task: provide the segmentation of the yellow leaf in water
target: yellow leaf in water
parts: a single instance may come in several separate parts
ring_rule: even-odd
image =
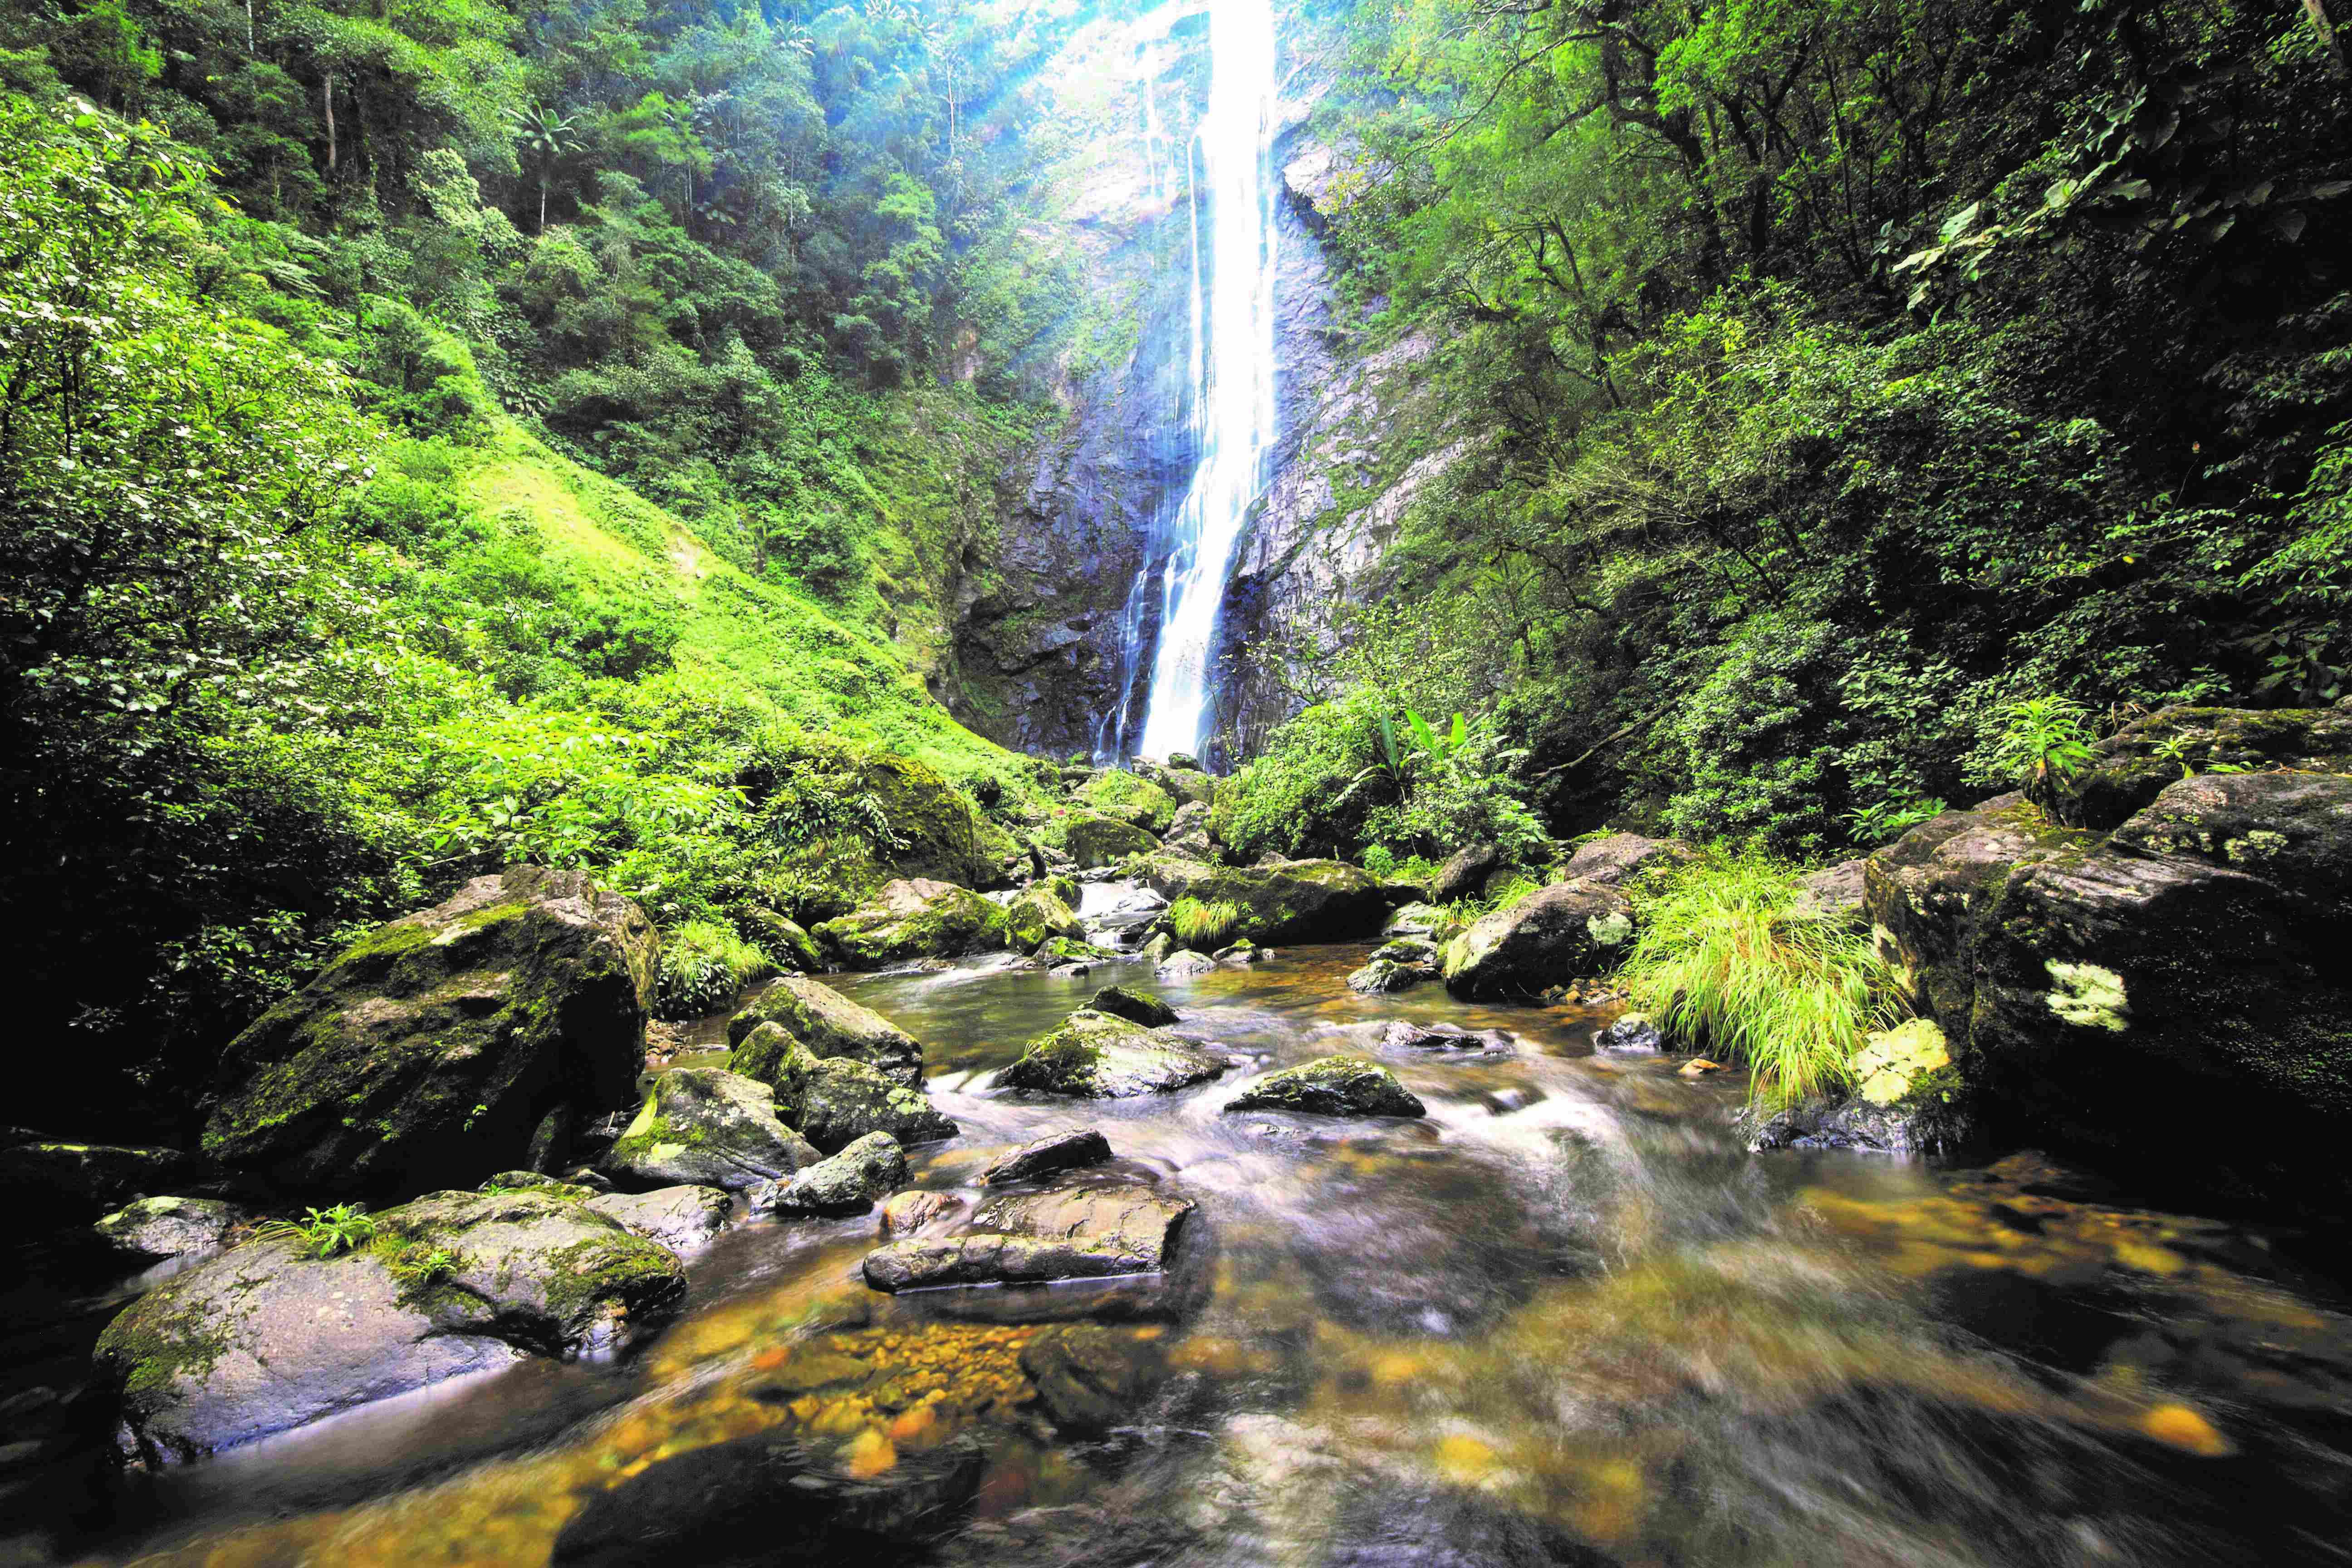
[[[1475,1438],[1461,1435],[1452,1435],[1439,1441],[1434,1457],[1435,1468],[1446,1479],[1458,1484],[1471,1484],[1482,1479],[1496,1468],[1496,1456],[1490,1447]]]
[[[2140,1427],[2147,1436],[2175,1447],[2204,1457],[2224,1457],[2235,1451],[2232,1445],[2201,1415],[2186,1405],[2175,1403],[2155,1406],[2141,1417]]]
[[[881,1429],[868,1427],[851,1442],[845,1455],[845,1470],[851,1477],[868,1478],[887,1471],[896,1465],[898,1458],[896,1448]]]

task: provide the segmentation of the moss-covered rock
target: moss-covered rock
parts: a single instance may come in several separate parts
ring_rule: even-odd
[[[804,976],[785,976],[759,994],[729,1022],[729,1044],[740,1049],[761,1024],[772,1023],[818,1058],[842,1057],[862,1061],[908,1087],[919,1087],[923,1077],[921,1044],[882,1016]],[[761,1061],[730,1059],[730,1069],[766,1080],[771,1075]]]
[[[2352,1202],[2352,1176],[2332,1152],[2352,1131],[2352,973],[2341,958],[2352,938],[2352,775],[2294,770],[2180,776],[2176,776],[2110,835],[2063,827],[2015,795],[1937,817],[1869,858],[1865,903],[1883,948],[1906,973],[1922,1012],[1940,1026],[1969,1106],[2000,1138],[2087,1150],[2156,1181],[2179,1180],[2193,1148],[2200,1199],[2240,1199],[2319,1214]]]
[[[2063,784],[2047,804],[2064,822],[2096,831],[2111,830],[2154,802],[2158,795],[2187,775],[2284,768],[2309,773],[2352,773],[2352,708],[2252,710],[2174,706],[2139,719],[2094,746],[2093,761]]]
[[[374,1239],[355,1251],[320,1260],[289,1237],[248,1243],[174,1276],[121,1314],[100,1336],[94,1357],[98,1377],[118,1395],[126,1450],[150,1465],[187,1461],[365,1403],[529,1355],[559,1356],[625,1338],[664,1315],[684,1297],[685,1277],[674,1255],[572,1200],[539,1192],[507,1194],[437,1193],[378,1215]]]
[[[1241,914],[1230,936],[1271,944],[1337,942],[1362,938],[1376,933],[1390,913],[1390,905],[1378,881],[1360,868],[1335,860],[1296,860],[1265,867],[1229,868],[1168,855],[1152,856],[1141,868],[1141,878],[1155,893],[1172,901],[1189,897],[1207,905],[1231,903]]]
[[[1094,775],[1073,792],[1073,798],[1095,812],[1132,824],[1157,836],[1167,832],[1177,812],[1179,802],[1160,785],[1133,773],[1111,768]]]
[[[800,1171],[788,1180],[767,1184],[751,1192],[749,1201],[753,1212],[782,1215],[840,1215],[867,1213],[877,1200],[906,1184],[909,1169],[900,1143],[888,1131],[874,1131],[854,1140],[836,1153]]]
[[[796,922],[773,910],[754,908],[751,917],[761,931],[761,945],[785,968],[805,971],[821,971],[824,965],[823,954],[805,929]]]
[[[739,1191],[790,1174],[819,1158],[818,1151],[778,1116],[777,1091],[767,1082],[717,1068],[678,1068],[657,1076],[638,1114],[604,1158],[601,1169],[616,1183],[646,1189],[687,1183]]]
[[[1177,1037],[1105,1012],[1081,1008],[1055,1029],[1033,1041],[1022,1056],[1000,1073],[999,1081],[1007,1087],[1081,1098],[1113,1099],[1171,1091],[1219,1076],[1226,1068],[1223,1058]]]
[[[1214,859],[1220,850],[1211,826],[1210,807],[1199,802],[1187,802],[1178,811],[1164,837],[1164,847],[1168,852],[1192,859],[1206,861]]]
[[[640,1066],[656,944],[653,926],[630,900],[599,891],[584,874],[520,867],[471,881],[447,902],[383,926],[341,953],[311,984],[268,1011],[226,1049],[204,1138],[204,1152],[237,1175],[316,1202],[345,1196],[377,1200],[436,1185],[469,1185],[491,1171],[530,1163],[533,1133],[551,1113],[593,1114],[627,1103]]]
[[[958,1123],[937,1109],[922,1089],[908,1088],[861,1062],[839,1058],[814,1059],[803,1076],[795,1122],[811,1144],[830,1154],[875,1131],[886,1131],[904,1146],[936,1142],[957,1135]]]
[[[1008,944],[1017,952],[1033,953],[1050,938],[1058,937],[1083,942],[1087,930],[1069,904],[1045,886],[1036,885],[1022,890],[1005,908]]]
[[[1277,1110],[1331,1116],[1424,1116],[1427,1109],[1388,1068],[1360,1056],[1336,1055],[1264,1076],[1226,1104],[1224,1111]]]
[[[149,1259],[177,1258],[216,1247],[250,1217],[245,1209],[218,1199],[166,1195],[139,1199],[99,1220],[92,1228],[100,1243],[128,1258]]]
[[[848,914],[819,924],[812,934],[835,962],[848,969],[874,969],[919,958],[956,956],[1003,949],[1008,944],[1008,928],[1004,908],[970,889],[934,879],[898,879],[885,886],[871,902]]]
[[[1456,995],[1479,1001],[1531,1000],[1549,989],[1612,967],[1627,949],[1633,932],[1633,909],[1626,895],[1614,887],[1581,880],[1545,888],[1511,907],[1482,917],[1447,944],[1442,963],[1446,984]]]
[[[1177,1023],[1180,1016],[1175,1009],[1160,997],[1118,985],[1109,985],[1097,990],[1087,1004],[1087,1009],[1118,1016],[1149,1028],[1163,1028]]]
[[[1081,869],[1117,865],[1136,855],[1150,854],[1160,847],[1160,840],[1148,830],[1129,821],[1090,811],[1073,811],[1053,818],[1046,830],[1049,842],[1063,850]]]

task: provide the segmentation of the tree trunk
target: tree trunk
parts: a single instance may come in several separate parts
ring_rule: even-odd
[[[331,173],[338,167],[338,149],[333,101],[333,79],[331,71],[324,75],[322,86],[322,100],[327,137],[327,168]]]
[[[549,184],[549,179],[547,171],[543,163],[541,180],[541,200],[539,205],[539,212],[537,232],[543,234],[545,227]]]

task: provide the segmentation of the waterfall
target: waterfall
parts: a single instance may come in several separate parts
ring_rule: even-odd
[[[1201,750],[1213,678],[1210,667],[1222,597],[1246,514],[1263,489],[1267,453],[1276,433],[1274,286],[1276,251],[1269,146],[1276,90],[1275,32],[1270,0],[1210,0],[1211,79],[1207,109],[1194,137],[1192,187],[1193,429],[1199,458],[1172,528],[1164,574],[1162,613],[1140,749],[1149,755]],[[1205,226],[1200,208],[1203,187],[1209,202]],[[1209,236],[1210,253],[1202,255],[1202,226]]]

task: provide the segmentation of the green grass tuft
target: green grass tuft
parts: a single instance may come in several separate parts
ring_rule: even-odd
[[[774,972],[774,964],[768,953],[725,925],[710,921],[688,921],[665,935],[653,1006],[656,1016],[672,1020],[697,1018],[731,1005],[744,986]]]
[[[1244,912],[1239,904],[1227,900],[1206,902],[1189,896],[1178,899],[1170,909],[1168,918],[1176,937],[1187,948],[1203,952],[1225,945],[1239,930]]]
[[[1671,1033],[1717,1054],[1747,1060],[1753,1100],[1782,1107],[1852,1082],[1851,1060],[1871,1030],[1890,1026],[1904,1015],[1894,976],[1865,931],[1795,913],[1796,873],[1756,853],[1716,857],[1686,870],[1643,909],[1643,928],[1620,975],[1631,1000]]]

